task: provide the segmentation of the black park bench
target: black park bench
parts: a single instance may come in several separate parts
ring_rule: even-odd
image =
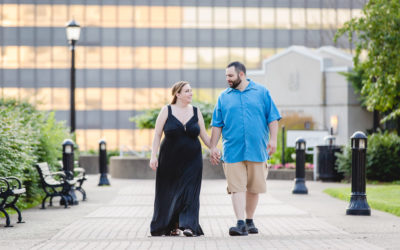
[[[43,189],[46,194],[42,201],[42,209],[45,209],[45,203],[47,198],[50,198],[50,206],[52,206],[52,198],[59,196],[64,201],[63,203],[65,208],[69,207],[68,206],[68,200],[71,200],[73,198],[69,195],[69,191],[75,186],[76,180],[68,180],[66,174],[62,171],[55,172],[51,172],[49,166],[47,162],[43,162],[41,163],[37,163],[36,166],[40,177],[40,181]]]
[[[0,211],[5,215],[6,221],[6,227],[11,227],[10,217],[6,211],[5,209],[10,208],[14,209],[18,214],[18,223],[23,223],[22,218],[22,216],[20,211],[15,205],[17,201],[20,196],[21,195],[26,192],[26,189],[22,187],[21,181],[17,178],[15,177],[0,177]]]

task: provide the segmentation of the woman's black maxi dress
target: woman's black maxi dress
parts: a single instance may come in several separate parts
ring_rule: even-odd
[[[201,145],[198,137],[200,133],[200,128],[198,124],[197,108],[193,107],[194,114],[186,124],[182,124],[176,117],[172,115],[171,106],[168,104],[168,117],[164,126],[164,131],[165,137],[161,144],[156,175],[156,184],[154,208],[154,212],[150,228],[151,235],[156,236],[165,235],[169,235],[178,223],[180,230],[189,228],[193,231],[194,235],[203,235],[203,231],[199,223],[199,199],[202,177],[202,158]]]

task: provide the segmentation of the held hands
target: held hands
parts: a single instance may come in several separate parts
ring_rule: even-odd
[[[220,152],[216,147],[212,147],[210,150],[210,160],[213,166],[214,165],[218,165],[220,162],[221,153]]]
[[[156,170],[158,167],[158,162],[157,158],[152,156],[149,163],[149,167],[155,171],[156,171]]]
[[[275,153],[277,146],[277,142],[274,140],[270,140],[267,146],[268,155],[270,156],[274,153]]]

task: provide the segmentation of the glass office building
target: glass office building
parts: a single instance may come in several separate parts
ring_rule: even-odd
[[[148,108],[162,106],[171,99],[169,88],[177,80],[187,80],[191,82],[195,98],[212,102],[226,86],[224,69],[229,62],[236,60],[244,62],[250,70],[260,68],[263,60],[292,45],[301,45],[313,48],[330,45],[350,51],[352,47],[344,37],[336,43],[332,42],[335,32],[344,22],[360,15],[366,0],[147,0],[0,0],[0,96],[27,99],[43,110],[55,110],[57,119],[69,121],[70,53],[65,33],[65,23],[73,18],[82,26],[81,36],[76,49],[77,84],[76,95],[77,142],[82,150],[97,148],[99,139],[106,138],[109,148],[117,148],[122,145],[135,150],[143,150],[151,145],[152,131],[138,130],[129,118]]]

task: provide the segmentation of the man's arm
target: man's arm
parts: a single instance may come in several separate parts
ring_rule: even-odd
[[[270,132],[270,136],[268,146],[267,145],[268,154],[271,155],[276,151],[277,145],[277,140],[278,126],[278,122],[277,120],[269,123],[268,125]]]
[[[218,149],[216,147],[220,138],[222,131],[222,127],[212,127],[212,130],[210,142],[210,159],[213,165],[215,165],[219,164],[220,158],[220,153]]]

